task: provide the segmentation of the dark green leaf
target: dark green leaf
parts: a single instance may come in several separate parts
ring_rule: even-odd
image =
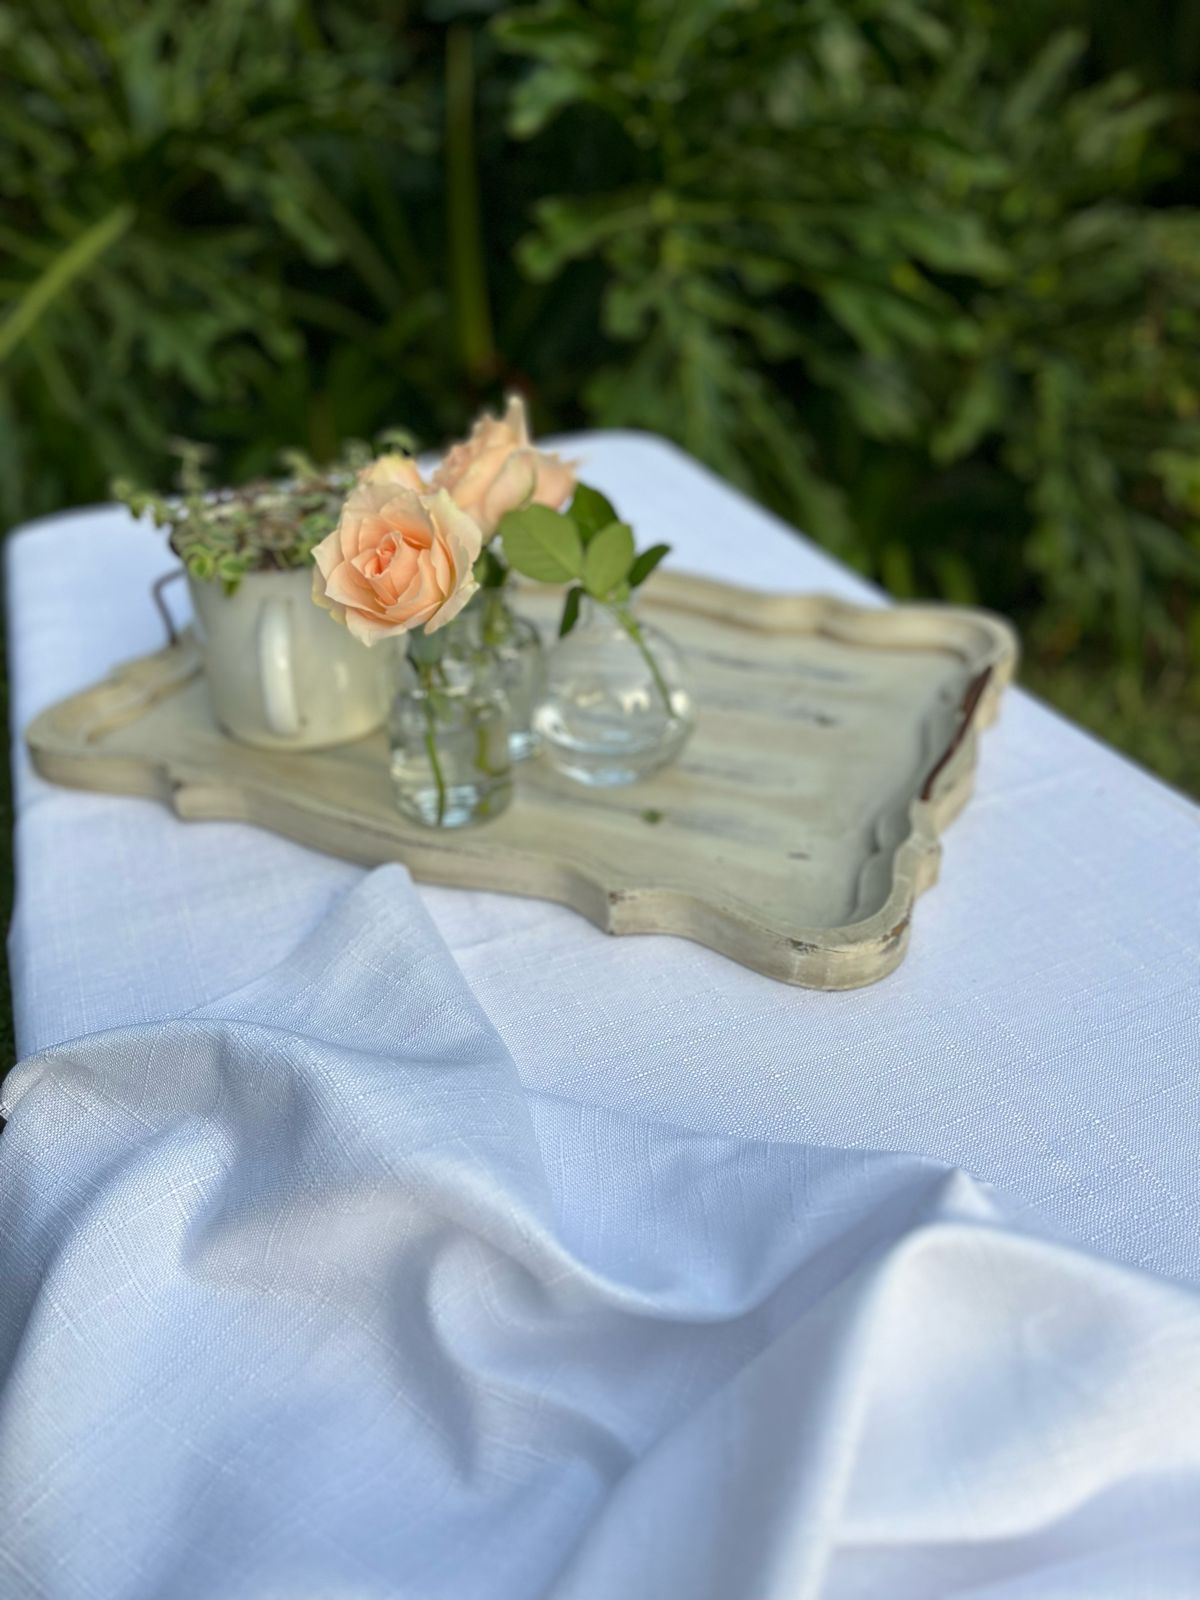
[[[567,592],[565,599],[558,632],[560,638],[567,636],[573,629],[579,617],[583,591],[581,587],[574,585]]]
[[[603,494],[587,484],[578,483],[569,510],[569,514],[579,530],[582,541],[586,546],[594,535],[618,519],[615,508]]]
[[[502,587],[508,577],[507,568],[493,544],[485,546],[474,566],[474,575],[481,588],[494,590]]]
[[[670,551],[671,547],[666,544],[659,544],[649,548],[637,556],[628,572],[628,580],[632,589],[640,586],[652,573]]]

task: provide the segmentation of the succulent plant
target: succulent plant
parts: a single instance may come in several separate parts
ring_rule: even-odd
[[[200,581],[220,581],[228,594],[234,593],[246,572],[284,571],[309,565],[313,549],[336,525],[342,504],[358,473],[375,458],[377,451],[363,441],[351,440],[332,463],[320,467],[299,449],[282,452],[281,465],[286,475],[279,479],[257,479],[235,487],[212,487],[205,469],[208,448],[190,441],[177,442],[179,492],[167,496],[118,479],[112,486],[113,495],[137,517],[149,514],[157,527],[169,530],[169,543],[191,576]],[[411,449],[411,437],[398,430],[390,430],[379,437],[379,450]]]

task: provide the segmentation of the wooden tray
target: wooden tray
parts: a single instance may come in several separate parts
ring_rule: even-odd
[[[27,730],[33,762],[46,778],[72,786],[160,798],[182,818],[241,820],[364,864],[400,859],[423,881],[548,898],[572,907],[613,934],[659,932],[691,938],[778,980],[836,990],[874,982],[901,962],[915,899],[937,879],[938,835],[970,796],[977,730],[993,720],[1017,655],[1010,627],[985,613],[935,606],[865,609],[822,597],[765,595],[668,572],[648,585],[645,609],[687,653],[699,710],[698,728],[678,765],[634,787],[587,791],[560,778],[541,760],[523,764],[510,812],[481,828],[439,833],[409,825],[393,810],[382,734],[325,753],[277,754],[239,745],[221,734],[210,716],[195,646],[189,639],[118,668],[107,680],[47,710]],[[549,623],[553,598],[530,595],[527,610]]]

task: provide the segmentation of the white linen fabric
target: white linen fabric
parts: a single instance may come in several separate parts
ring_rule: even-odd
[[[128,1025],[38,1054],[10,1077],[0,1161],[0,1246],[6,1287],[0,1314],[0,1591],[7,1600],[614,1600],[876,1600],[1195,1600],[1200,1578],[1200,1294],[1056,1244],[970,1179],[934,1161],[699,1133],[647,1115],[525,1085],[400,868],[389,867],[345,894],[287,962],[228,997],[165,1023]]]
[[[946,836],[942,882],[918,904],[911,949],[900,970],[874,988],[836,995],[788,989],[688,942],[660,937],[608,939],[570,911],[543,903],[453,890],[421,890],[441,934],[528,1087],[715,1135],[909,1151],[961,1166],[1034,1204],[1062,1230],[1116,1259],[1200,1279],[1200,816],[1187,801],[1017,691],[982,741],[976,797]],[[57,790],[32,775],[18,741],[34,712],[162,640],[148,584],[172,564],[159,536],[111,509],[71,513],[16,532],[7,548],[17,799],[18,907],[10,941],[20,1043],[26,1052],[107,1027],[168,1019],[219,996],[282,958],[361,871],[242,825],[179,823],[155,803]],[[597,433],[558,441],[636,524],[642,540],[673,543],[672,565],[760,588],[819,590],[877,604],[869,587],[673,447],[642,434]]]

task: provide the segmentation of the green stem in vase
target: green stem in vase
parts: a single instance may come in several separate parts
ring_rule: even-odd
[[[668,716],[673,718],[675,714],[670,689],[646,640],[638,622],[626,605],[618,604],[611,607],[618,620],[639,651],[649,670],[661,697]]]
[[[425,665],[419,668],[421,682],[424,690],[424,711],[426,726],[424,742],[437,794],[436,825],[441,826],[444,822],[447,800],[447,790],[437,744],[437,718],[434,703],[433,666]]]
[[[482,604],[481,633],[483,644],[493,653],[502,641],[504,633],[505,611],[505,603],[500,589],[485,592]]]
[[[474,763],[476,770],[486,777],[501,777],[508,771],[507,755],[503,765],[496,766],[491,759],[490,747],[492,735],[490,728],[486,724],[478,727],[476,731],[475,754]]]

